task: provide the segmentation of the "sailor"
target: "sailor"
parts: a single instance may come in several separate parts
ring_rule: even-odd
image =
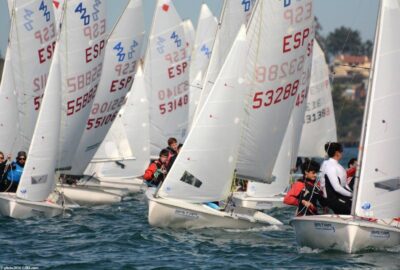
[[[176,138],[171,137],[171,138],[168,139],[168,147],[165,149],[168,150],[168,155],[167,164],[168,166],[170,162],[172,158],[178,154],[178,143]]]
[[[352,193],[349,188],[347,184],[347,176],[346,171],[339,163],[342,157],[343,149],[342,145],[338,143],[334,142],[329,142],[325,144],[325,150],[329,158],[323,162],[321,170],[323,174],[323,178],[321,181],[321,186],[323,190],[326,201],[327,206],[332,209],[335,214],[350,214],[351,209],[352,197]]]
[[[318,171],[319,173],[320,166],[317,162],[312,160],[307,159],[301,166],[301,170],[303,174],[303,178],[296,181],[291,187],[284,198],[284,202],[285,204],[297,206],[297,216],[309,215],[313,215],[318,214],[317,207],[318,209],[318,201],[320,205],[324,205],[324,199],[322,193],[319,186],[316,182],[317,176]]]
[[[177,154],[171,157],[171,158],[168,163],[168,167],[167,168],[169,172],[178,155],[183,145],[184,144],[179,144],[177,148]]]
[[[16,160],[12,162],[10,167],[8,167],[6,174],[7,174],[6,179],[7,179],[5,192],[16,192],[17,190],[18,185],[23,172],[27,156],[26,152],[22,151],[18,152]]]
[[[346,170],[347,178],[347,183],[350,189],[353,191],[354,185],[355,177],[357,166],[357,160],[356,158],[352,158],[348,163],[348,169]]]
[[[11,160],[11,156],[9,154],[6,160],[4,154],[4,153],[0,151],[0,192],[5,191],[8,186],[6,184],[6,177],[7,167],[6,169],[7,163]]]
[[[165,149],[161,150],[161,151],[159,155],[159,159],[152,162],[146,170],[144,175],[143,176],[149,186],[157,186],[165,179],[167,172],[167,161],[169,152]]]

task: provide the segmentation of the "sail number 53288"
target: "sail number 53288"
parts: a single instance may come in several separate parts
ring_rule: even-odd
[[[257,92],[254,94],[252,108],[254,109],[258,109],[262,107],[267,107],[273,104],[277,104],[283,101],[288,99],[292,96],[296,96],[299,86],[299,80],[297,80],[293,83],[289,83],[285,86],[278,87],[277,89],[272,89],[270,90]]]

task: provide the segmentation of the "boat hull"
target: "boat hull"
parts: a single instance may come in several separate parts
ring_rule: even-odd
[[[289,222],[294,227],[297,242],[300,247],[308,247],[313,249],[332,250],[337,250],[349,253],[355,253],[367,249],[384,249],[400,245],[400,223],[396,227],[360,219],[352,216],[323,215],[319,216],[312,216],[296,217]]]
[[[149,208],[148,220],[150,225],[158,227],[178,228],[187,229],[216,228],[239,229],[246,229],[271,225],[272,224],[281,225],[281,222],[263,213],[256,211],[249,211],[245,209],[230,211],[220,211],[201,204],[192,204],[182,201],[159,198],[155,198],[152,196],[148,196]]]
[[[283,203],[283,201],[284,195],[279,195],[271,197],[260,197],[262,198],[251,197],[247,196],[245,192],[235,192],[232,199],[236,206],[238,206],[251,209],[262,210],[268,210],[274,208],[278,208],[287,206]]]
[[[62,206],[47,201],[41,202],[32,202],[20,199],[16,197],[15,193],[0,193],[0,213],[2,216],[11,217],[17,219],[23,219],[35,217],[44,217],[49,218],[57,216],[62,214],[66,210]]]
[[[111,187],[123,189],[127,189],[129,193],[129,194],[140,193],[145,192],[145,191],[147,187],[144,183],[143,179],[139,178],[98,178],[99,182],[99,185],[105,187]]]
[[[122,196],[104,191],[100,189],[91,188],[87,187],[73,186],[67,186],[63,185],[56,188],[65,195],[64,196],[68,198],[81,206],[90,206],[110,204],[117,203],[122,201]]]

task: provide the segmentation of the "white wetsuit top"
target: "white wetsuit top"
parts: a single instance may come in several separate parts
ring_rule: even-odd
[[[345,169],[338,162],[338,161],[332,158],[328,158],[330,159],[324,161],[321,167],[321,171],[323,175],[321,179],[321,187],[323,191],[325,199],[327,197],[325,181],[325,175],[327,175],[330,181],[330,183],[334,190],[338,193],[344,196],[351,197],[352,193],[347,189],[344,187],[347,187],[347,174]]]

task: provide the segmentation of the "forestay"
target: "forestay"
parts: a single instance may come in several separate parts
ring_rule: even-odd
[[[93,163],[91,167],[86,171],[92,174],[95,172],[97,176],[108,177],[126,177],[139,176],[143,174],[149,163],[150,157],[149,124],[149,106],[147,98],[143,73],[141,66],[139,66],[135,79],[125,105],[122,109],[121,115],[114,122],[110,130],[102,144],[99,150],[103,148],[106,142],[114,145],[114,149],[119,149],[120,157],[120,164],[114,162],[105,162]],[[131,156],[123,155],[122,150],[126,151],[129,150]],[[117,139],[116,134],[123,135],[124,139]],[[97,151],[94,161],[100,158]],[[128,142],[128,147],[124,147],[125,143],[125,137]],[[129,159],[133,154],[135,159]],[[108,161],[111,157],[107,155]],[[123,163],[123,168],[119,165]],[[114,138],[109,138],[110,135]]]
[[[57,45],[60,47],[60,60],[62,88],[61,128],[60,135],[59,151],[57,167],[61,170],[69,170],[82,135],[87,125],[87,121],[98,87],[101,75],[106,41],[106,28],[105,5],[104,1],[75,0],[65,1],[65,8],[63,16],[63,21],[60,34],[62,42]]]
[[[31,1],[33,0],[15,0],[12,12],[12,22],[10,34],[11,60],[12,69],[17,97],[18,119],[18,139],[21,144],[19,150],[27,151],[31,142],[33,133],[45,87],[54,50],[56,37],[56,29],[51,0]]]
[[[130,89],[134,80],[137,67],[141,54],[144,32],[144,20],[141,0],[130,0],[127,6],[116,25],[108,40],[105,51],[104,63],[102,75],[86,126],[73,160],[71,174],[82,174],[104,139],[114,120],[117,116],[120,109],[126,101],[126,95]],[[123,149],[129,149],[129,145],[127,141],[128,146]]]
[[[199,18],[197,26],[196,37],[192,53],[192,57],[190,67],[189,81],[190,83],[189,112],[189,124],[190,126],[199,100],[204,79],[211,56],[214,42],[218,25],[218,22],[206,4],[202,4]]]
[[[324,146],[326,142],[337,142],[337,136],[334,109],[332,99],[332,95],[329,77],[329,68],[325,59],[325,55],[317,42],[315,40],[314,44],[312,68],[310,87],[307,97],[307,108],[304,120],[304,124],[301,136],[301,141],[298,155],[304,157],[325,157]]]
[[[247,89],[242,76],[246,67],[242,64],[245,60],[247,48],[245,27],[243,26],[233,46],[210,94],[202,110],[196,119],[180,152],[172,168],[158,193],[162,197],[179,199],[197,203],[223,200],[228,196],[232,182],[242,127],[242,120],[244,113],[244,101]]]
[[[57,158],[57,153],[59,138],[61,114],[60,116],[61,106],[61,80],[58,43],[54,54],[50,71],[49,77],[38,118],[29,150],[29,154],[24,169],[17,191],[17,197],[32,201],[44,201],[55,188],[55,170]]]
[[[249,180],[264,181],[268,182],[272,181],[272,172],[297,96],[308,89],[308,79],[304,80],[309,74],[309,66],[311,62],[306,59],[311,58],[313,34],[313,1],[261,1],[257,2],[253,16],[249,24],[247,34],[250,45],[250,51],[246,60],[247,66],[247,79],[251,86],[245,123],[245,129],[242,137],[237,170],[238,176]]]
[[[149,39],[147,53],[145,61],[144,72],[147,92],[150,102],[150,130],[151,154],[158,156],[160,149],[165,148],[167,141],[169,137],[174,137],[181,142],[186,135],[187,128],[189,93],[189,67],[190,47],[189,40],[185,35],[184,26],[175,8],[170,0],[159,0],[156,7],[152,29]]]
[[[371,215],[377,218],[392,218],[400,216],[400,166],[398,166],[398,155],[400,147],[400,126],[397,119],[400,114],[400,78],[397,67],[400,60],[400,36],[397,29],[400,24],[400,0],[382,0],[380,14],[378,22],[373,64],[372,84],[368,92],[367,104],[363,130],[360,175],[357,192],[355,196],[355,214],[359,216],[367,216]]]
[[[230,49],[241,25],[243,24],[247,24],[256,1],[254,0],[225,0],[221,16],[219,27],[216,34],[215,41],[212,48],[212,53],[209,65],[204,80],[200,96],[200,98],[193,117],[195,119],[203,106],[212,88]]]

